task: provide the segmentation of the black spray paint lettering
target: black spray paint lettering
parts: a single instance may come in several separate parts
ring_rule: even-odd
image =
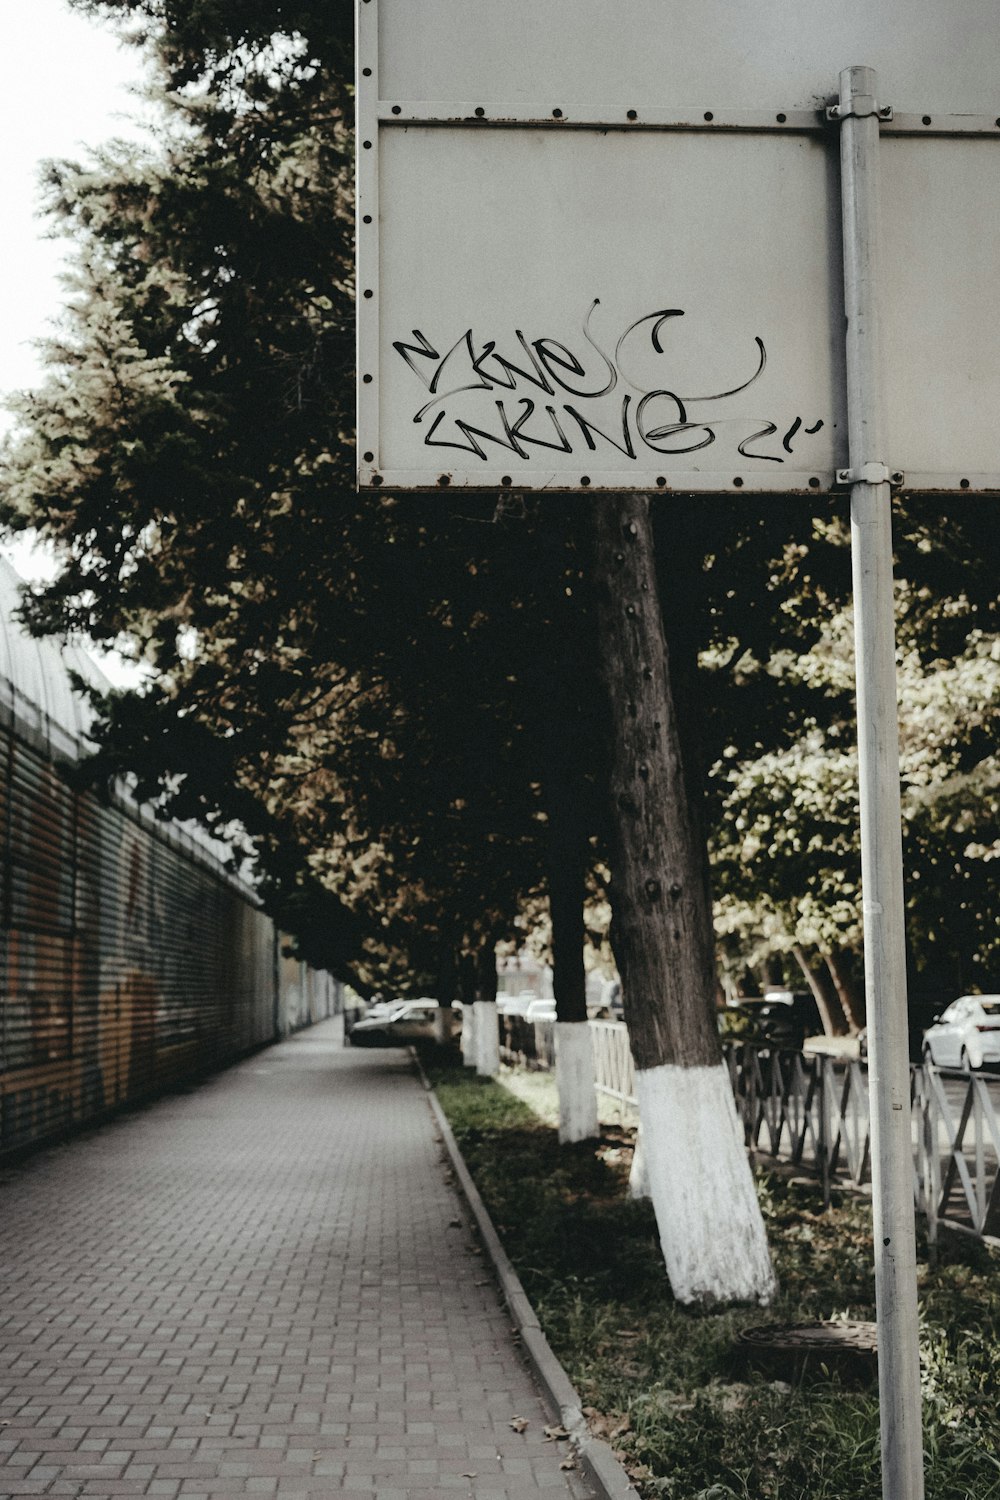
[[[615,451],[628,462],[638,462],[644,450],[668,457],[694,453],[716,442],[721,429],[729,429],[740,456],[765,463],[783,464],[797,435],[813,436],[825,426],[822,418],[806,428],[797,415],[780,439],[780,451],[760,451],[756,446],[779,434],[778,424],[766,418],[734,417],[715,411],[701,419],[690,408],[725,401],[749,389],[764,373],[768,356],[763,339],[755,336],[754,367],[745,379],[706,394],[682,394],[662,385],[648,391],[629,373],[630,353],[637,343],[667,358],[663,335],[672,320],[686,316],[682,308],[664,308],[645,314],[625,327],[610,356],[591,331],[591,321],[600,301],[595,298],[581,326],[582,341],[574,348],[549,334],[531,339],[519,328],[514,333],[517,349],[500,352],[495,339],[480,339],[470,327],[441,352],[420,329],[413,329],[412,342],[398,340],[392,344],[430,396],[415,413],[412,421],[427,428],[423,440],[426,447],[458,449],[488,463],[491,443],[527,462],[538,448],[562,453]],[[458,398],[465,392],[506,393],[494,399],[477,424],[460,415]],[[620,384],[634,387],[615,400],[613,417],[607,399]],[[601,412],[580,410],[584,402],[603,403]]]

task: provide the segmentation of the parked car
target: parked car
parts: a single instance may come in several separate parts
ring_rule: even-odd
[[[744,999],[736,1006],[730,1006],[723,1012],[720,1027],[725,1033],[740,1039],[785,1050],[801,1050],[806,1037],[823,1033],[823,1028],[814,999],[807,992],[775,991],[762,997]]]
[[[434,1019],[439,1007],[436,999],[424,998],[400,1003],[387,1014],[370,1015],[356,1024],[350,1032],[349,1039],[352,1046],[405,1045],[413,1041],[433,1037]]]
[[[530,1023],[538,1021],[554,1021],[556,1017],[556,1001],[552,998],[535,998],[530,1001],[524,1013],[525,1020]]]
[[[987,1064],[1000,1064],[1000,994],[985,995],[965,995],[951,1003],[942,1014],[924,1033],[923,1058],[936,1066],[978,1070]]]
[[[524,1016],[530,1004],[538,998],[532,991],[525,991],[515,995],[498,996],[497,1003],[498,1013],[502,1015],[515,1016]]]

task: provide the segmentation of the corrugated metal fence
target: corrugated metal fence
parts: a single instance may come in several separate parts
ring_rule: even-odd
[[[120,788],[107,799],[75,787],[70,771],[80,751],[74,737],[52,723],[6,682],[0,682],[0,1152],[8,1152],[66,1131],[235,1059],[253,1048],[342,1009],[341,989],[330,976],[282,955],[282,939],[249,890],[222,869],[207,843],[137,807]]]

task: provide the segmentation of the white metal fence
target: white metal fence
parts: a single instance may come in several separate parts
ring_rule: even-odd
[[[818,1179],[826,1202],[836,1181],[862,1187],[870,1181],[870,1121],[867,1064],[819,1054],[782,1051],[741,1042],[726,1042],[723,1051],[746,1144],[751,1152],[785,1162]],[[926,1065],[911,1067],[911,1126],[915,1207],[926,1216],[929,1242],[934,1245],[940,1224],[986,1239],[1000,1241],[1000,1076],[945,1070]],[[633,1067],[626,1025],[612,1021],[590,1021],[597,1091],[624,1104],[636,1104]],[[505,1029],[500,1054],[510,1063],[550,1069],[554,1064],[554,1025],[547,1021]]]

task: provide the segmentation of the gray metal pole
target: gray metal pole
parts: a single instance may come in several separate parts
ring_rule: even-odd
[[[890,490],[882,415],[877,283],[879,111],[874,71],[861,66],[843,70],[840,79],[841,154],[848,394],[864,930],[872,1132],[872,1160],[883,1487],[884,1500],[923,1500],[923,1480],[916,1263],[907,1024]]]

